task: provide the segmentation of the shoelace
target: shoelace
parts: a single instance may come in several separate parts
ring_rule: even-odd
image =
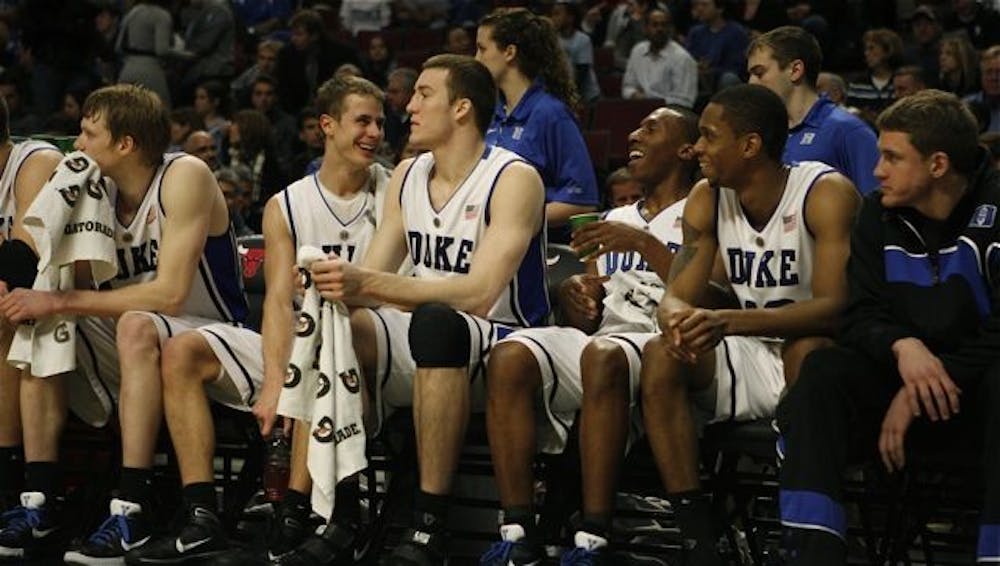
[[[131,535],[129,522],[127,517],[123,515],[111,515],[104,521],[94,534],[89,537],[88,542],[96,545],[105,546],[111,546],[117,538],[127,541],[131,541]]]
[[[515,541],[502,540],[494,543],[482,556],[480,560],[480,566],[488,566],[492,564],[501,564],[505,565],[514,547]]]
[[[585,548],[579,547],[575,547],[563,556],[560,561],[560,566],[594,566],[597,553]]]
[[[7,525],[2,532],[8,532],[18,537],[31,529],[39,526],[42,521],[42,515],[40,509],[19,506],[3,514],[3,519],[7,521]]]

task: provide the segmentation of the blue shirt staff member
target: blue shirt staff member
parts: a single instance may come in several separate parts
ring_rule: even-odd
[[[782,26],[762,35],[752,41],[748,50],[747,66],[750,84],[759,84],[772,90],[784,101],[789,117],[789,135],[783,156],[783,162],[819,161],[833,167],[850,179],[862,194],[867,194],[879,187],[873,172],[879,156],[875,134],[866,123],[817,93],[816,82],[822,63],[822,51],[816,39],[801,28],[793,26]]]
[[[567,220],[572,215],[596,210],[600,201],[595,174],[586,146],[572,110],[579,99],[555,30],[550,21],[521,8],[496,10],[483,19],[477,33],[476,58],[490,70],[499,89],[499,100],[492,123],[486,135],[486,142],[508,149],[524,157],[537,168],[545,184],[546,200],[546,217],[551,241],[568,242]]]

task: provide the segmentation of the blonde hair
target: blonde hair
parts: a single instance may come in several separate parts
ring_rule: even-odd
[[[170,116],[159,97],[152,91],[140,85],[126,84],[117,84],[98,89],[90,94],[83,104],[82,116],[96,120],[102,117],[114,143],[130,136],[147,166],[158,166],[162,161],[163,155],[170,143]]]

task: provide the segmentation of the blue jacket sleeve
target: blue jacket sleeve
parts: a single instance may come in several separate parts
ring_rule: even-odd
[[[876,134],[866,124],[859,124],[852,128],[844,130],[840,146],[844,153],[845,172],[862,194],[866,195],[879,188],[879,182],[873,174],[879,158]]]
[[[598,205],[600,201],[594,169],[585,142],[578,126],[567,109],[562,112],[550,114],[546,132],[546,167],[549,171],[546,180],[546,202],[560,202],[579,205]]]

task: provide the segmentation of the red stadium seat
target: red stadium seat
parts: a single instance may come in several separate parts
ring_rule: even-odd
[[[584,139],[588,149],[592,163],[596,170],[601,172],[607,171],[608,165],[608,157],[610,146],[610,139],[611,133],[607,130],[590,130],[583,133]]]
[[[596,130],[607,130],[610,134],[608,157],[612,168],[619,166],[627,160],[627,137],[651,111],[664,105],[664,101],[657,99],[627,100],[622,99],[603,99],[596,102],[591,129]]]
[[[599,47],[594,49],[594,70],[599,75],[615,72],[614,47]]]

